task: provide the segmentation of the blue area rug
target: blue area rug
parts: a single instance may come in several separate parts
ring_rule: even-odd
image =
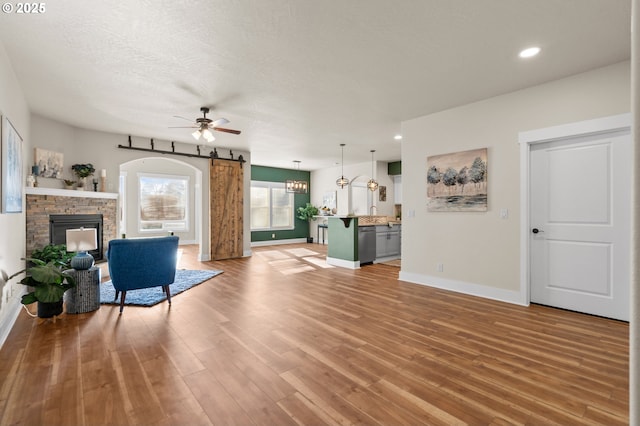
[[[224,272],[220,270],[177,270],[174,283],[170,284],[170,292],[172,297]],[[125,301],[125,305],[152,306],[167,299],[166,296],[162,290],[161,286],[149,288],[128,291]],[[114,302],[115,290],[111,281],[107,281],[100,285],[100,298],[101,304],[112,304],[119,305],[119,298]]]

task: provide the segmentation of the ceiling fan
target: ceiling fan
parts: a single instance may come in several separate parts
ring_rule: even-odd
[[[207,114],[211,111],[208,107],[201,107],[200,109],[203,114],[203,117],[197,117],[193,126],[173,126],[169,128],[193,128],[197,129],[191,135],[197,140],[199,140],[201,136],[208,142],[212,142],[215,140],[212,131],[216,131],[234,134],[240,134],[242,131],[219,127],[230,122],[225,118],[221,118],[214,120],[207,118]],[[180,116],[175,116],[175,117],[191,121],[190,120]]]

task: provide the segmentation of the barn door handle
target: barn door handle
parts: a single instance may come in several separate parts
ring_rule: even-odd
[[[539,228],[533,228],[532,231],[532,233],[536,234],[540,233],[544,233],[544,231],[542,230],[537,229]]]

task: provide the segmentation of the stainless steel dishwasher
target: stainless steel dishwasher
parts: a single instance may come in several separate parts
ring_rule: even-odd
[[[375,260],[376,250],[376,232],[375,226],[362,226],[358,228],[358,251],[359,261],[361,265],[367,263],[371,263]]]

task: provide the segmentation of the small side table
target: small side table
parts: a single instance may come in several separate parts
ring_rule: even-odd
[[[79,270],[71,269],[66,271],[76,280],[76,286],[65,293],[66,307],[67,313],[74,314],[89,312],[99,309],[100,305],[100,287],[101,272],[100,268],[94,266],[87,270]]]

